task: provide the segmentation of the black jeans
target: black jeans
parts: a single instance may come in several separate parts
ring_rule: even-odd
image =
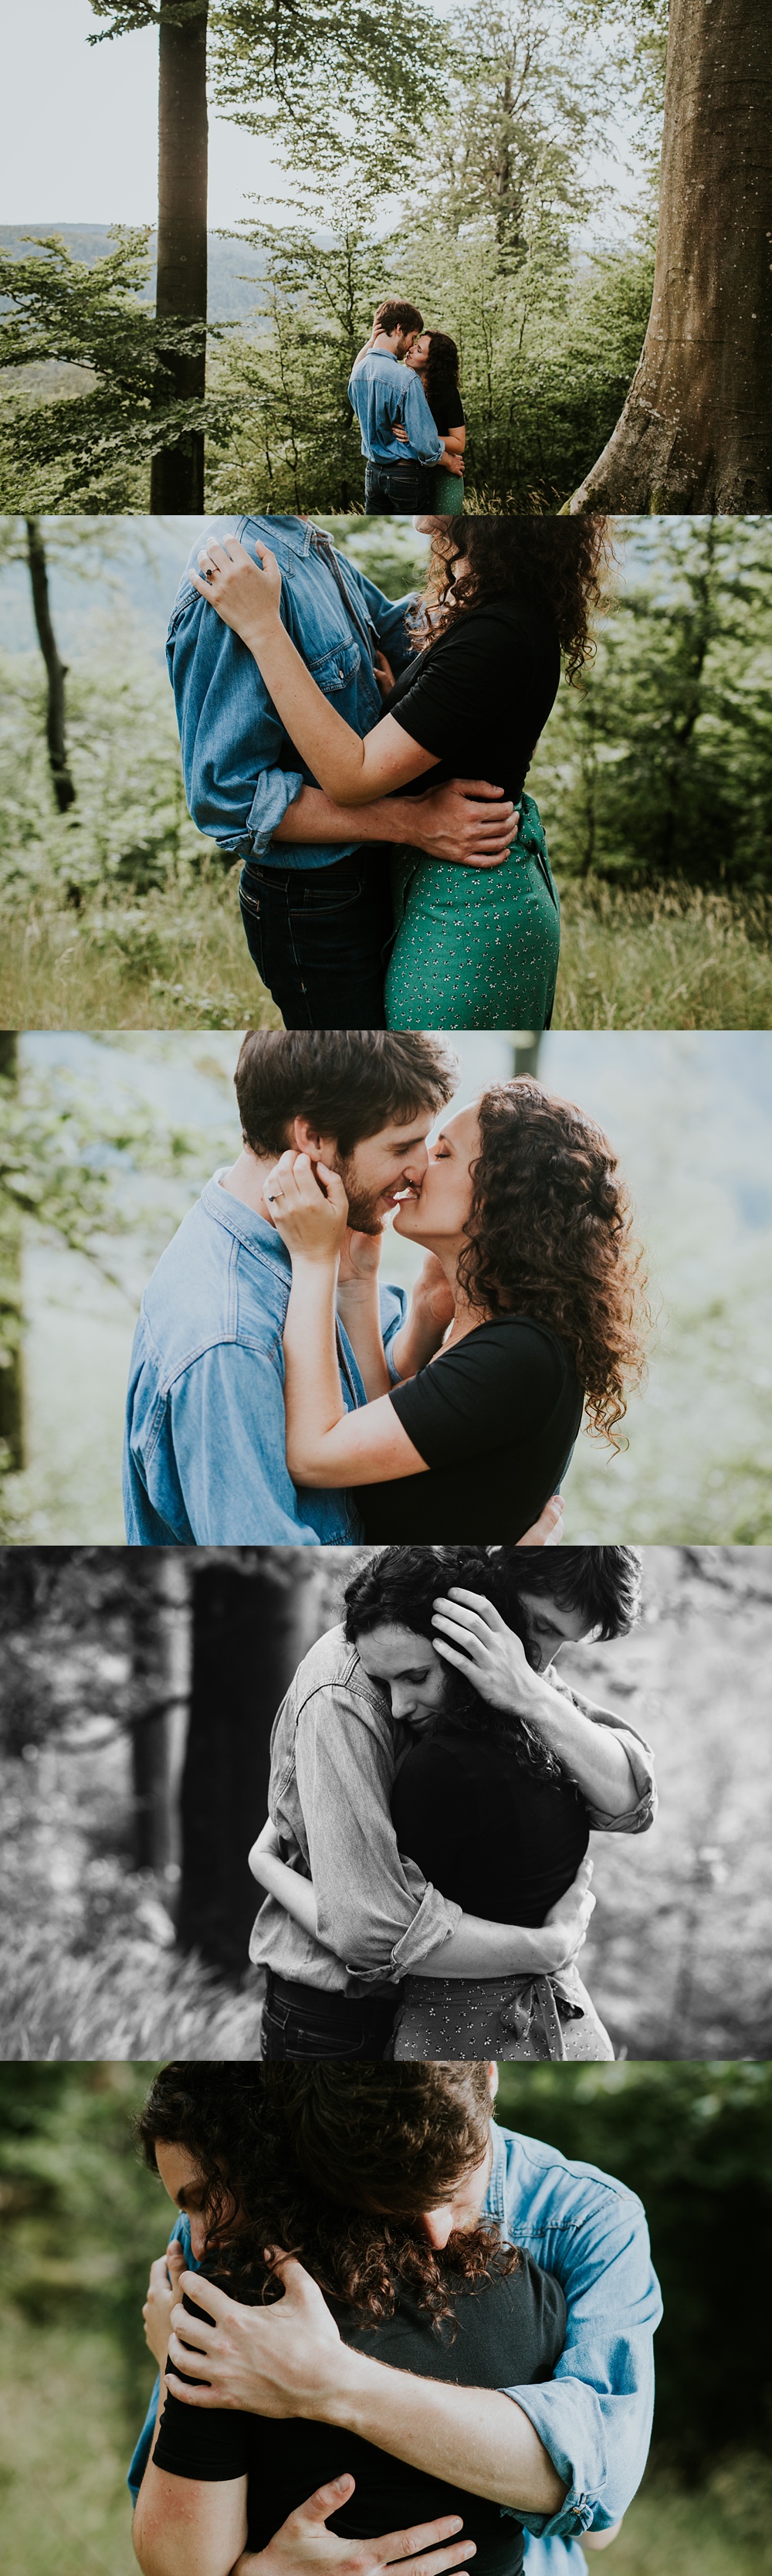
[[[268,2060],[308,2060],[332,2058],[382,2061],[392,2032],[398,2001],[398,1989],[390,1996],[355,1999],[339,1992],[324,1992],[275,1976],[269,1969],[262,2025],[262,2056]]]
[[[282,869],[246,861],[240,883],[241,911],[250,954],[288,1029],[384,1028],[384,963],[393,928],[390,879],[390,850],[383,844],[366,845],[327,867]]]
[[[366,515],[411,515],[430,511],[432,504],[433,470],[422,466],[416,460],[403,463],[368,463],[366,467]]]

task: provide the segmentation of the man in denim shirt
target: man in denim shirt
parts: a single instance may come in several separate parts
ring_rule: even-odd
[[[490,2223],[559,2280],[569,2311],[564,2347],[551,2380],[486,2394],[485,2404],[465,2387],[408,2375],[330,2341],[328,2312],[300,2263],[286,2267],[287,2308],[244,2307],[209,2287],[205,2301],[217,2324],[206,2336],[206,2387],[188,2392],[191,2405],[229,2405],[279,2416],[296,2413],[296,2374],[302,2373],[303,2415],[347,2427],[392,2455],[493,2499],[526,2527],[526,2576],[582,2576],[584,2546],[601,2549],[613,2534],[640,2484],[648,2453],[653,2409],[653,2335],[662,2313],[641,2201],[614,2178],[492,2118],[480,2163],[459,2157],[458,2181],[427,2193],[422,2216],[409,2223],[439,2251],[455,2230]],[[171,2330],[176,2393],[203,2368],[195,2326],[176,2304],[183,2288],[195,2295],[194,2273],[204,2256],[206,2234],[200,2173],[191,2151],[173,2150],[180,2168],[170,2185],[187,2212],[173,2231],[192,2270],[181,2275],[174,2255],[167,2290],[160,2263],[153,2267],[151,2347],[159,2356]],[[305,2076],[304,2177],[323,2198],[330,2147],[326,2120],[345,2133],[347,2071],[328,2069],[319,2099],[313,2069]],[[406,2100],[405,2133],[392,2156],[396,2211],[426,2134],[413,2093]],[[348,2177],[352,2212],[366,2205],[366,2070],[356,2071],[356,2148]],[[388,2216],[389,2196],[380,2147],[388,2072],[372,2069],[373,2164],[378,2161],[375,2209]],[[150,2457],[159,2394],[158,2381],[128,2476],[135,2497]],[[468,2065],[469,2130],[484,2143],[484,2069]],[[427,2067],[427,2120],[438,2088],[459,2093],[459,2070]],[[346,2160],[345,2144],[335,2160],[335,2203],[340,2212]],[[195,2350],[187,2353],[175,2336],[178,2319]],[[494,2095],[498,2070],[490,2065],[487,2076]],[[336,2121],[332,2087],[341,2094]]]
[[[392,795],[350,812],[321,792],[283,729],[251,652],[193,586],[200,540],[182,578],[170,625],[166,654],[174,691],[188,808],[198,829],[214,839],[226,858],[242,858],[241,909],[250,955],[290,1028],[384,1027],[383,959],[393,930],[389,844],[408,844],[438,859],[471,863],[504,855],[512,836],[513,807],[485,782],[452,782],[414,796]],[[270,546],[282,570],[282,618],[317,683],[361,738],[375,725],[383,706],[375,656],[385,653],[396,677],[411,653],[404,620],[408,601],[391,602],[302,518],[279,517],[219,520],[211,535],[236,534],[251,553],[255,533]]]
[[[427,1166],[426,1135],[456,1086],[458,1063],[443,1039],[421,1034],[344,1031],[322,1034],[258,1031],[244,1040],[235,1078],[245,1148],[232,1170],[215,1173],[165,1252],[145,1292],[133,1348],[127,1410],[123,1484],[127,1541],[132,1545],[327,1544],[357,1540],[362,1530],[345,1491],[296,1493],[286,1467],[282,1335],[291,1284],[291,1263],[263,1197],[263,1183],[288,1142],[340,1169],[349,1195],[352,1227],[369,1236],[380,1231],[398,1189],[420,1181]],[[365,1403],[366,1392],[345,1326],[345,1311],[357,1302],[355,1239],[339,1290],[338,1351],[345,1408]],[[419,1336],[412,1367],[431,1357],[441,1336],[418,1282],[411,1311],[411,1333]],[[393,1344],[405,1322],[405,1292],[385,1286],[381,1291],[381,1319],[387,1362],[396,1380]]]
[[[370,344],[356,358],[347,390],[358,421],[366,464],[366,515],[414,514],[432,509],[431,469],[442,462],[455,472],[455,462],[446,455],[444,439],[439,435],[419,377],[405,366],[404,359],[423,328],[422,315],[411,304],[391,298],[376,310]],[[407,435],[400,441],[394,433],[398,425]]]

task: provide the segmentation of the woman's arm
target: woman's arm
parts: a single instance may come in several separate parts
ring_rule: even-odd
[[[362,740],[321,693],[282,623],[280,615],[281,575],[276,558],[258,540],[254,541],[261,565],[232,537],[223,546],[212,540],[199,559],[210,567],[208,580],[191,575],[194,586],[244,641],[256,661],[289,738],[326,794],[347,805],[366,804],[437,767],[439,757],[425,751],[388,715]]]
[[[571,1700],[528,1664],[522,1643],[487,1597],[454,1586],[446,1599],[438,1596],[433,1615],[435,1651],[467,1676],[489,1704],[526,1717],[592,1807],[610,1815],[621,1815],[637,1803],[639,1793],[624,1742],[612,1729],[588,1718]]]
[[[403,1430],[386,1394],[350,1415],[344,1411],[335,1334],[335,1300],[340,1250],[346,1233],[348,1207],[341,1179],[318,1162],[315,1179],[309,1157],[287,1151],[267,1180],[266,1191],[274,1221],[293,1258],[292,1286],[284,1332],[286,1432],[286,1457],[290,1475],[298,1485],[336,1488],[360,1481],[384,1481],[400,1475],[426,1472],[425,1464]]]
[[[551,1911],[543,1927],[535,1928],[495,1923],[464,1913],[455,1932],[435,1947],[420,1963],[420,1975],[457,1978],[556,1974],[570,1963],[583,1943],[595,1899],[590,1895],[591,1863],[583,1862],[570,1890]],[[251,1873],[311,1938],[319,1940],[316,1901],[312,1882],[294,1871],[278,1857],[278,1838],[270,1819],[248,1856]]]
[[[134,2514],[133,2539],[135,2552],[144,2576],[228,2576],[245,2547],[247,2536],[247,2476],[215,2482],[182,2478],[156,2467],[151,2459],[143,2478]]]
[[[466,426],[458,425],[445,434],[445,446],[446,456],[450,453],[460,457],[464,455],[466,443]]]

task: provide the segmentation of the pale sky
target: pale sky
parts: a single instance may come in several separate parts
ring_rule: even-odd
[[[4,104],[0,181],[0,223],[39,228],[68,224],[154,223],[157,203],[157,29],[153,27],[90,47],[85,39],[103,23],[93,17],[88,0],[0,0],[0,90]],[[223,230],[256,213],[249,198],[285,194],[286,180],[271,162],[267,143],[209,112],[209,225]],[[628,140],[623,120],[590,175],[600,187],[608,178],[615,145],[626,161]],[[604,234],[619,228],[620,212],[605,208],[600,228]],[[395,203],[386,200],[378,211],[383,224],[395,220]],[[629,177],[622,182],[622,198],[638,193]],[[447,13],[448,0],[433,0],[441,16]],[[588,241],[598,226],[587,226]]]
[[[142,30],[90,48],[85,38],[100,27],[86,0],[0,0],[0,88],[4,102],[0,184],[0,223],[36,227],[66,224],[154,223],[157,198],[157,28]],[[251,212],[247,196],[270,191],[271,165],[267,147],[257,138],[210,114],[209,217],[211,228],[226,227]]]

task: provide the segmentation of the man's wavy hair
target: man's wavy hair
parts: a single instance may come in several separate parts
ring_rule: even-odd
[[[574,680],[596,651],[590,620],[610,604],[604,578],[613,555],[607,515],[579,514],[569,517],[480,517],[463,515],[436,520],[431,562],[425,591],[408,616],[408,626],[415,649],[425,649],[451,625],[488,600],[510,594],[542,611],[546,607],[554,621],[569,681]],[[456,575],[455,565],[463,558],[466,570]]]
[[[437,1599],[456,1585],[489,1598],[522,1643],[528,1663],[535,1669],[539,1661],[510,1560],[516,1551],[490,1553],[483,1545],[418,1548],[392,1545],[365,1562],[345,1587],[345,1635],[351,1643],[385,1625],[397,1625],[434,1642],[433,1613]],[[478,1691],[473,1681],[451,1665],[443,1665],[445,1688],[437,1722],[515,1744],[523,1766],[543,1778],[561,1778],[560,1763],[521,1714],[492,1707]]]
[[[472,1201],[458,1275],[474,1309],[494,1318],[512,1311],[550,1326],[564,1344],[585,1397],[587,1429],[618,1447],[617,1426],[625,1413],[628,1391],[642,1382],[645,1370],[644,1331],[651,1321],[646,1301],[642,1249],[633,1236],[631,1202],[607,1136],[579,1107],[546,1091],[529,1075],[487,1088],[479,1100],[480,1152],[472,1168]]]
[[[174,2061],[157,2073],[135,2129],[149,2169],[155,2170],[158,2143],[185,2147],[205,2179],[208,2238],[204,2268],[263,2301],[276,2295],[275,2273],[265,2249],[278,2248],[299,2258],[323,2291],[371,2324],[392,2316],[401,2290],[409,2293],[438,2321],[452,2317],[452,2280],[471,2285],[517,2268],[519,2257],[491,2225],[456,2231],[441,2256],[415,2228],[415,2221],[483,2160],[489,2140],[491,2108],[487,2069],[482,2062],[381,2066],[319,2061],[305,2067]],[[237,2204],[239,2226],[228,2233],[228,2194]]]

